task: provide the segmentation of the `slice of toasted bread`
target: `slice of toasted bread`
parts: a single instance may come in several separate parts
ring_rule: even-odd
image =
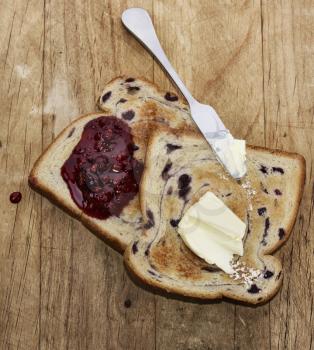
[[[142,218],[138,195],[125,207],[119,217],[113,216],[105,220],[90,217],[82,212],[76,205],[72,199],[68,188],[61,175],[61,168],[79,141],[85,125],[91,120],[100,116],[108,116],[113,115],[124,120],[131,128],[134,142],[139,148],[133,153],[136,159],[143,162],[145,157],[147,140],[149,132],[157,126],[169,126],[175,128],[194,127],[186,105],[173,94],[159,91],[154,85],[144,80],[124,77],[119,77],[110,82],[105,88],[99,102],[100,107],[105,111],[102,113],[90,114],[77,119],[65,129],[60,134],[36,162],[29,177],[30,186],[40,192],[80,221],[93,232],[105,240],[114,248],[122,252],[130,242],[142,232]]]
[[[141,280],[149,285],[169,292],[202,299],[213,299],[225,297],[255,304],[264,302],[276,294],[282,281],[282,268],[280,260],[270,254],[280,247],[289,236],[295,221],[303,189],[305,174],[305,163],[303,157],[295,154],[255,147],[247,147],[248,172],[246,177],[239,183],[226,174],[212,152],[208,144],[198,133],[160,130],[155,132],[149,142],[140,192],[141,204],[146,230],[143,236],[128,247],[124,255],[127,268]],[[247,224],[248,229],[244,244],[244,256],[239,258],[236,279],[229,276],[215,266],[211,266],[195,255],[187,248],[178,234],[176,227],[184,212],[207,191],[211,191],[217,196]],[[178,187],[179,179],[184,174],[188,175],[186,183]],[[258,271],[259,277],[255,278]]]

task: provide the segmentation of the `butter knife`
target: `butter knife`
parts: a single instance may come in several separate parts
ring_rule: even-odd
[[[162,48],[157,36],[151,19],[148,12],[141,8],[129,8],[122,13],[122,22],[127,29],[148,49],[159,62],[172,79],[188,102],[190,109],[192,118],[209,144],[212,148],[218,160],[230,174],[233,178],[238,179],[242,178],[246,174],[245,141],[234,139],[219,117],[216,111],[211,106],[199,103],[191,94],[182,81],[172,66]]]

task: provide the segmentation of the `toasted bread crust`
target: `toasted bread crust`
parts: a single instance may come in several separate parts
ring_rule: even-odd
[[[150,87],[155,90],[156,94],[162,96],[164,95],[166,91],[161,89],[155,84],[146,78],[141,76],[135,79],[142,82],[143,82]],[[102,91],[105,91],[110,85],[119,80],[124,80],[132,76],[124,74],[116,77],[112,79],[106,84],[106,88]],[[177,94],[178,99],[175,104],[181,104],[183,108],[184,107],[188,107],[188,105],[185,99],[179,94]],[[96,104],[98,108],[104,111],[107,109],[103,109],[103,105],[101,102],[101,96],[99,96],[96,101]]]
[[[124,254],[124,261],[125,267],[130,274],[137,280],[142,284],[150,286],[151,289],[165,295],[174,297],[179,296],[183,296],[187,298],[191,298],[206,301],[226,299],[228,300],[241,302],[247,305],[262,305],[274,297],[278,292],[282,284],[283,280],[282,274],[276,285],[276,288],[272,289],[271,293],[269,293],[260,298],[254,298],[247,300],[240,298],[236,293],[222,291],[218,292],[213,291],[205,293],[204,292],[186,291],[176,287],[168,285],[166,289],[162,282],[155,281],[137,273],[136,270],[137,270],[130,258],[131,254],[131,245],[126,250]],[[277,259],[279,263],[281,262]]]
[[[248,147],[257,151],[264,151],[262,152],[268,151],[272,154],[279,156],[285,156],[291,159],[296,159],[299,163],[300,171],[300,175],[298,178],[298,186],[297,184],[298,190],[297,200],[293,209],[293,211],[290,217],[290,221],[286,228],[286,233],[284,238],[273,245],[266,250],[265,251],[265,255],[273,254],[275,252],[288,240],[291,234],[296,220],[303,194],[306,177],[306,162],[304,157],[300,154],[276,149],[271,149],[263,147],[257,146],[248,145]]]

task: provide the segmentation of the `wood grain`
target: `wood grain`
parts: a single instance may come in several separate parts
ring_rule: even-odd
[[[314,300],[313,291],[314,243],[313,239],[314,225],[313,215],[314,203],[313,170],[314,148],[314,107],[314,87],[313,83],[314,71],[313,59],[314,49],[313,43],[314,33],[313,22],[314,18],[313,3],[306,1],[288,1],[277,3],[264,2],[262,7],[263,25],[263,42],[265,118],[266,142],[267,146],[301,153],[307,160],[307,178],[300,213],[294,229],[294,234],[284,249],[279,252],[284,262],[284,284],[278,296],[269,304],[270,310],[271,346],[282,349],[312,349],[314,345]]]
[[[0,349],[159,349],[310,349],[314,348],[313,283],[314,252],[313,223],[314,95],[314,8],[311,0],[263,1],[224,1],[108,0],[22,0],[11,2],[0,2],[0,68],[1,76],[0,95],[2,110],[0,133],[0,176],[2,188],[0,194]],[[77,115],[94,111],[96,99],[107,81],[120,74],[146,77],[166,89],[174,89],[168,78],[152,58],[120,24],[120,15],[123,9],[134,6],[145,7],[151,14],[163,47],[179,73],[196,98],[213,105],[236,136],[246,138],[249,143],[298,152],[305,156],[307,163],[307,177],[304,197],[292,238],[277,254],[284,260],[284,286],[270,303],[256,308],[241,306],[230,302],[206,303],[192,303],[155,295],[135,285],[124,270],[121,257],[74,220],[28,188],[27,176],[36,158],[61,130]],[[9,194],[17,189],[24,195],[19,205],[13,205],[8,200]]]
[[[41,216],[40,205],[42,200],[28,188],[27,181],[28,174],[36,158],[41,153],[41,103],[43,86],[42,81],[42,59],[44,28],[43,23],[43,4],[40,0],[29,3],[22,1],[14,4],[1,2],[0,7],[1,18],[0,25],[0,59],[1,93],[0,160],[0,181],[1,185],[0,198],[0,248],[0,349],[36,349],[39,343],[40,281],[40,236]],[[9,194],[14,191],[22,192],[23,200],[17,205],[12,205],[9,201]]]

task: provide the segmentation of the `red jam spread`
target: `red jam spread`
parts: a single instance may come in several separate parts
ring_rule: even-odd
[[[10,195],[10,199],[11,203],[16,204],[20,202],[22,198],[22,194],[19,192],[12,192]]]
[[[61,174],[69,189],[72,197],[74,201],[83,212],[92,217],[101,219],[105,219],[113,215],[118,216],[126,205],[133,199],[138,192],[140,178],[142,173],[143,167],[142,163],[133,158],[133,153],[136,148],[134,144],[129,126],[123,121],[113,116],[108,117],[101,117],[92,120],[85,125],[81,138],[69,157],[61,168]]]

